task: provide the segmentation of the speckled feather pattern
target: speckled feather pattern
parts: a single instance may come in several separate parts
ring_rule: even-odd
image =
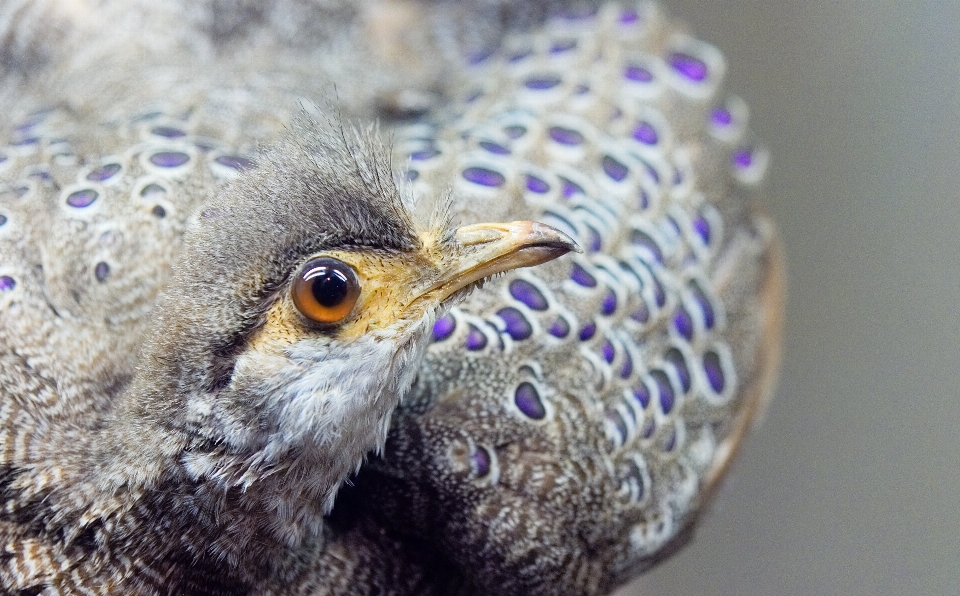
[[[492,591],[511,593],[601,593],[639,571],[691,522],[702,503],[700,494],[758,371],[752,367],[760,346],[764,313],[756,296],[774,230],[745,200],[761,177],[766,154],[745,131],[741,102],[719,92],[725,62],[715,48],[666,26],[658,9],[606,6],[598,12],[574,13],[551,20],[537,36],[510,37],[494,55],[476,56],[462,102],[452,108],[454,126],[413,125],[399,133],[398,149],[409,158],[411,184],[452,186],[456,211],[471,218],[538,219],[569,232],[586,249],[583,255],[502,276],[438,323],[419,381],[393,428],[391,447],[366,480],[372,503],[392,503],[384,523],[440,542],[472,580]]]
[[[143,94],[115,101],[69,93],[61,105],[37,103],[26,91],[16,106],[37,105],[9,126],[9,141],[0,150],[0,408],[0,592],[48,594],[166,593],[172,584],[182,594],[604,594],[638,574],[683,542],[768,394],[777,363],[782,274],[775,229],[756,205],[767,162],[766,151],[748,130],[745,103],[723,91],[725,60],[715,48],[691,36],[654,4],[610,3],[558,13],[527,32],[481,34],[488,43],[443,39],[443,10],[412,47],[437,49],[437,57],[410,66],[411,84],[431,97],[414,121],[382,124],[399,190],[427,214],[446,201],[458,222],[538,220],[564,230],[584,248],[583,254],[499,276],[435,322],[412,388],[394,414],[385,451],[362,468],[320,531],[256,573],[236,572],[227,559],[180,551],[180,540],[193,535],[175,518],[196,499],[220,499],[244,540],[252,540],[240,497],[198,488],[185,499],[173,493],[99,495],[71,455],[95,442],[115,399],[135,377],[160,295],[169,283],[186,235],[232,185],[284,166],[282,159],[262,159],[262,148],[293,124],[300,106],[345,118],[370,118],[396,97],[403,71],[376,79],[383,68],[355,30],[344,38],[324,23],[312,63],[283,56],[252,62],[215,55],[240,29],[267,49],[275,44],[250,29],[278,30],[282,1],[223,30],[210,31],[212,63],[225,69],[205,77],[198,64],[159,69]],[[24,31],[20,49],[7,47],[9,76],[50,58],[52,50]],[[358,9],[345,1],[321,8],[355,26]],[[150,469],[161,457],[131,474],[171,482],[163,469]],[[62,73],[19,84],[43,90],[66,76]],[[57,3],[21,3],[40,14]],[[331,82],[357,76],[331,93]],[[124,97],[122,84],[104,97]],[[259,226],[255,216],[237,226]]]

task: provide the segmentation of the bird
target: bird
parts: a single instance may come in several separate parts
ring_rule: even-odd
[[[110,4],[70,20],[56,3],[23,3],[81,41],[104,17],[152,27],[115,27],[116,37],[68,53],[14,18],[4,55],[12,115],[0,160],[0,542],[0,587],[19,594],[605,594],[682,548],[772,393],[779,362],[785,275],[776,227],[759,206],[769,154],[749,130],[746,104],[723,90],[725,58],[650,2],[547,3],[526,22],[461,19],[502,5],[387,2],[368,10],[347,2],[308,6],[279,0],[255,9],[248,3],[212,2],[199,14],[179,5]],[[290,27],[308,28],[312,34],[286,39]]]

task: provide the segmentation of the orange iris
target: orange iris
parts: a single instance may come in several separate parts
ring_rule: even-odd
[[[293,301],[300,312],[312,321],[322,324],[333,324],[341,321],[351,314],[360,294],[360,284],[354,269],[342,261],[327,257],[318,257],[310,260],[303,266],[293,283],[292,292]]]

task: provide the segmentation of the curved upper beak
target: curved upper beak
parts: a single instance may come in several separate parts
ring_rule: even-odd
[[[563,232],[545,224],[528,221],[505,223],[483,223],[464,226],[456,229],[455,238],[460,248],[456,257],[447,259],[440,279],[425,294],[434,294],[439,301],[443,301],[459,291],[492,275],[513,269],[532,266],[547,262],[572,251],[583,252],[576,242]]]

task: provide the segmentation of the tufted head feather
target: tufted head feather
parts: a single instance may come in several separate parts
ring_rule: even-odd
[[[272,295],[287,282],[297,265],[309,255],[332,249],[395,251],[416,251],[421,241],[412,217],[392,177],[386,152],[372,128],[362,131],[314,121],[304,114],[285,138],[261,154],[254,168],[207,203],[187,235],[184,256],[176,268],[164,315],[164,328],[194,330],[179,337],[176,345],[158,346],[156,353],[177,354],[179,370],[194,368],[193,377],[206,387],[219,383],[240,343],[261,322]],[[157,338],[161,342],[175,334],[164,333]]]

